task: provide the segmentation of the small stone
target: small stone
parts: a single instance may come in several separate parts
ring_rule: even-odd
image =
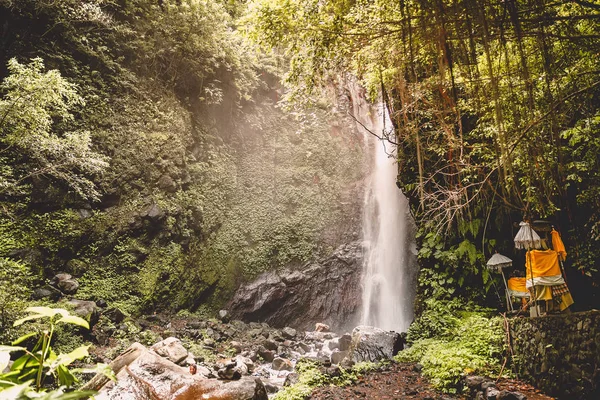
[[[310,352],[311,350],[311,346],[303,342],[300,342],[297,346],[306,352]]]
[[[482,384],[485,380],[485,378],[480,376],[467,376],[465,379],[465,383],[467,387],[468,387],[472,390],[480,390]]]
[[[297,331],[294,329],[290,327],[284,327],[281,332],[283,337],[287,339],[294,339],[297,335]]]
[[[283,385],[285,387],[291,386],[299,382],[299,376],[297,373],[293,373],[293,372],[287,375]]]
[[[283,358],[278,357],[273,360],[272,365],[272,369],[278,371],[286,370],[289,371],[293,371],[294,367],[290,360]]]
[[[316,323],[315,328],[315,332],[328,332],[330,331],[330,327],[328,325],[321,323]]]
[[[348,353],[348,351],[333,351],[331,355],[331,363],[334,364],[339,364],[347,357]]]
[[[338,339],[339,346],[339,350],[341,351],[345,351],[349,350],[352,339],[352,336],[348,333],[347,333],[343,335]]]
[[[263,341],[262,341],[261,345],[268,350],[277,351],[278,347],[278,344],[272,340],[267,339]]]
[[[496,398],[498,400],[525,400],[528,398],[522,393],[518,392],[514,392],[503,390],[498,393],[498,394]]]
[[[269,350],[268,350],[262,346],[260,346],[257,351],[258,356],[260,356],[263,360],[267,362],[271,362],[273,361],[275,357],[275,353],[273,351]]]
[[[220,320],[224,322],[228,322],[230,318],[229,314],[227,310],[221,310],[218,312],[219,318]]]
[[[497,397],[500,392],[496,387],[491,387],[493,386],[489,387],[485,390],[485,396],[487,400],[497,400]]]

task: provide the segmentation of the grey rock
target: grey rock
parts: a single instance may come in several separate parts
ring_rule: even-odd
[[[177,191],[177,183],[167,174],[163,174],[159,179],[157,184],[159,188],[165,191],[170,192],[172,193]]]
[[[339,349],[340,344],[339,343],[339,339],[333,339],[328,342],[328,348],[331,350]]]
[[[156,204],[154,203],[149,206],[140,214],[142,217],[146,217],[151,220],[154,221],[158,221],[163,219],[166,215],[165,212]]]
[[[264,383],[265,388],[268,394],[273,394],[277,393],[280,389],[281,388],[269,382],[265,382],[267,383]]]
[[[363,362],[361,361],[373,362],[388,359],[390,359],[397,354],[401,346],[399,333],[391,331],[385,331],[378,328],[367,326],[358,326],[353,331],[351,345],[349,351],[354,362]]]
[[[152,387],[154,397],[162,399],[191,399],[214,398],[225,400],[269,400],[263,383],[258,379],[249,377],[234,381],[221,381],[214,379],[209,379],[199,374],[191,375],[188,369],[179,366],[136,343],[132,346],[138,349],[141,353],[134,361],[117,373],[117,383],[109,382],[103,387],[95,397],[98,400],[131,400],[139,397],[139,383],[141,379]]]
[[[311,351],[311,347],[307,344],[303,342],[299,342],[301,343],[298,343],[298,347],[302,349],[306,352],[307,352]]]
[[[485,390],[485,398],[488,400],[497,400],[497,396],[498,396],[500,392],[496,387],[492,386],[491,386],[486,389]]]
[[[350,321],[356,317],[361,301],[360,279],[362,267],[362,242],[356,241],[338,248],[333,255],[316,263],[305,264],[300,270],[286,269],[282,271],[271,271],[264,273],[253,281],[239,287],[227,308],[234,318],[248,321],[253,320],[261,320],[277,327],[284,327],[291,324],[304,330],[310,329],[316,322],[324,322],[333,326],[342,321]]]
[[[162,341],[152,346],[151,349],[161,356],[166,358],[173,363],[177,364],[185,360],[188,356],[188,352],[182,344],[180,340],[174,337],[168,337]]]
[[[218,376],[220,379],[231,380],[237,380],[241,379],[242,375],[242,371],[240,371],[240,369],[233,367],[229,366],[225,366],[227,367],[222,368],[217,371]]]
[[[72,295],[76,293],[77,292],[79,287],[79,283],[76,280],[72,279],[66,279],[68,280],[63,280],[59,281],[57,285],[58,287],[63,293]]]
[[[514,392],[503,390],[501,391],[500,391],[496,397],[497,400],[525,400],[528,398],[522,393],[518,392]]]
[[[286,370],[289,371],[293,371],[294,368],[292,363],[290,360],[283,358],[278,357],[273,360],[272,365],[272,369],[278,371]]]
[[[47,298],[51,300],[56,301],[61,298],[63,294],[57,289],[49,285],[46,285],[40,288],[36,288],[31,295],[32,299],[37,300]]]
[[[334,364],[340,364],[348,355],[348,351],[333,351],[331,355],[331,363]]]
[[[279,345],[272,340],[267,339],[263,341],[262,340],[261,345],[265,348],[269,350],[276,351],[277,351]]]
[[[285,387],[292,386],[297,383],[299,382],[299,375],[296,373],[293,372],[287,375],[283,385]]]
[[[96,303],[92,301],[88,301],[74,299],[67,302],[74,307],[73,313],[78,316],[86,320],[90,323],[90,328],[94,326],[97,322],[99,318],[99,309]]]
[[[295,339],[297,335],[297,331],[294,329],[290,327],[284,327],[281,332],[283,337],[287,339]]]
[[[219,318],[220,320],[224,322],[228,322],[230,318],[230,316],[227,310],[221,310],[218,312]]]
[[[347,333],[343,335],[338,339],[339,346],[339,350],[341,351],[345,351],[349,350],[351,344],[352,338],[353,337],[349,334]]]
[[[468,376],[465,378],[465,382],[466,386],[472,390],[481,390],[481,386],[482,384],[485,380],[485,378],[481,376]]]
[[[275,352],[270,350],[268,350],[262,346],[260,346],[257,351],[258,356],[260,356],[263,360],[267,362],[271,362],[274,360],[275,356]]]

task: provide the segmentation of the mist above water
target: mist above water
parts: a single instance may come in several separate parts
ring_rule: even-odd
[[[363,214],[363,236],[365,241],[362,286],[363,284],[361,324],[375,326],[386,330],[405,331],[413,320],[413,304],[416,286],[415,278],[417,269],[416,256],[415,228],[409,209],[408,201],[396,185],[397,169],[395,146],[385,140],[378,139],[372,133],[381,136],[393,129],[387,110],[382,104],[375,106],[353,98],[355,116],[363,126],[367,140],[368,158],[371,163],[370,173],[366,181]]]

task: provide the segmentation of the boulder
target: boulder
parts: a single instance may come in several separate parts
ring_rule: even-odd
[[[230,316],[227,310],[221,310],[218,312],[219,318],[220,320],[226,323],[229,321],[230,317]]]
[[[522,393],[518,392],[514,392],[503,390],[497,394],[496,399],[499,400],[525,400],[528,398]]]
[[[345,351],[349,350],[351,344],[352,338],[353,337],[349,334],[347,333],[343,335],[338,339],[339,346],[339,350],[341,351]]]
[[[476,391],[481,390],[481,386],[484,381],[487,379],[481,376],[468,376],[466,377],[465,378],[465,385],[471,390]]]
[[[49,285],[45,285],[45,286],[38,288],[34,290],[31,296],[33,300],[39,300],[47,298],[51,300],[56,301],[60,299],[63,295],[60,290],[56,289],[56,288]]]
[[[99,309],[95,302],[82,300],[73,299],[68,302],[74,309],[73,313],[78,316],[86,320],[90,323],[90,327],[92,327],[98,322],[99,316]]]
[[[79,287],[79,283],[69,274],[63,273],[59,273],[54,276],[51,281],[52,285],[56,287],[62,292],[66,294],[71,294],[71,295],[76,293]]]
[[[385,331],[381,329],[369,326],[357,326],[352,333],[352,340],[349,351],[353,361],[358,362],[366,361],[367,362],[374,362],[391,358],[397,354],[401,349],[401,339],[398,333],[391,331]]]
[[[339,364],[348,356],[349,352],[347,351],[333,351],[331,355],[331,363],[334,364]]]
[[[267,394],[263,383],[258,379],[248,377],[237,381],[221,381],[214,379],[208,379],[198,374],[192,375],[187,368],[181,367],[147,349],[136,342],[110,365],[117,374],[117,382],[107,381],[99,375],[93,378],[84,388],[90,390],[100,390],[95,396],[95,400],[129,400],[143,397],[148,398],[178,400],[193,400],[207,398],[217,398],[221,400],[268,400]]]
[[[361,301],[360,279],[362,268],[362,242],[357,241],[338,247],[333,255],[318,262],[311,262],[296,270],[288,268],[281,271],[271,271],[263,273],[252,282],[240,286],[227,307],[233,318],[249,321],[261,320],[275,327],[285,327],[291,324],[303,330],[308,330],[318,322],[338,327],[343,323],[352,323],[357,317]]]
[[[185,348],[180,340],[174,337],[168,337],[162,341],[153,345],[151,348],[154,351],[159,355],[166,358],[172,362],[176,364],[184,361],[188,356],[188,352]]]
[[[79,287],[79,283],[75,280],[74,279],[71,279],[67,280],[63,280],[59,282],[58,283],[58,287],[63,293],[72,295],[76,293]]]
[[[281,333],[284,338],[289,339],[295,339],[297,335],[297,331],[294,329],[290,327],[286,327],[282,329]]]
[[[299,382],[299,375],[296,373],[292,372],[286,376],[283,386],[285,387],[292,386],[297,383]]]
[[[287,359],[279,357],[278,357],[273,360],[272,365],[272,369],[278,371],[286,370],[289,371],[293,371],[294,367],[291,361]]]

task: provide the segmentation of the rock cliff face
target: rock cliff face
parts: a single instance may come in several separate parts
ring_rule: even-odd
[[[261,321],[277,327],[289,325],[307,329],[322,321],[335,329],[354,327],[361,302],[361,282],[363,250],[361,241],[356,241],[341,246],[329,257],[319,262],[308,263],[298,270],[288,269],[266,272],[253,281],[240,286],[229,305],[229,309],[233,317],[247,321]]]

